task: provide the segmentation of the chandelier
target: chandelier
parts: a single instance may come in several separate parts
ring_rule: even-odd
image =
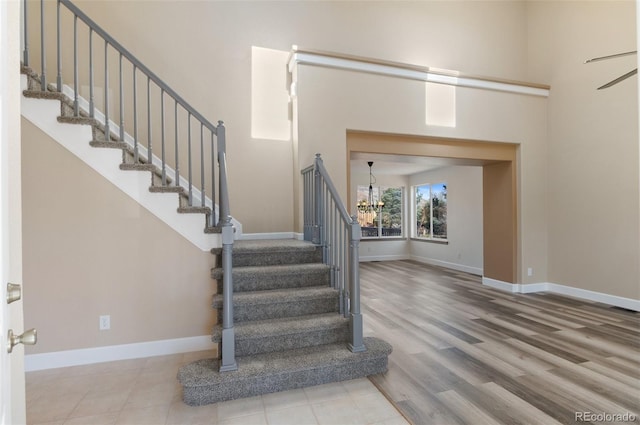
[[[357,204],[359,224],[363,227],[368,227],[373,225],[375,219],[384,206],[384,202],[380,199],[376,200],[374,199],[373,184],[376,180],[372,173],[373,161],[368,161],[367,163],[369,167],[369,179],[368,198],[360,200]]]

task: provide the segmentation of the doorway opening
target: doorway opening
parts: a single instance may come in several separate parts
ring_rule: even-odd
[[[518,144],[470,140],[356,131],[348,130],[347,135],[347,164],[353,159],[360,160],[365,157],[398,162],[400,166],[417,162],[415,158],[428,158],[432,162],[441,166],[462,165],[482,167],[482,270],[483,278],[514,284],[518,282],[519,270],[517,250],[518,245],[517,172]],[[352,169],[349,164],[347,170],[348,187],[347,199],[351,200],[355,199],[352,189],[357,182],[351,182]],[[410,226],[406,226],[409,239],[412,236]],[[354,202],[348,202],[353,214]]]

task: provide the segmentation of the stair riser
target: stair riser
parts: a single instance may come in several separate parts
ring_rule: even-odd
[[[338,295],[334,297],[297,301],[266,304],[234,305],[234,321],[238,322],[273,319],[334,312],[339,312]],[[218,303],[214,303],[213,307],[218,309],[218,322],[222,323],[222,308]]]
[[[272,337],[241,339],[236,338],[235,345],[237,356],[242,356],[281,351],[309,347],[313,347],[321,345],[344,342],[346,344],[349,340],[349,332],[348,325],[338,329],[327,329],[310,332],[281,335]],[[215,337],[213,342],[220,342]]]
[[[267,253],[233,253],[233,267],[256,266],[280,265],[293,264],[300,264],[317,263],[322,262],[322,253],[320,249],[312,251],[278,251]],[[217,264],[221,264],[221,256],[216,257]]]
[[[271,376],[262,376],[250,379],[241,379],[222,385],[199,386],[195,387],[184,386],[183,399],[186,404],[193,406],[201,405],[283,391],[347,380],[361,378],[367,376],[387,372],[387,356],[385,356],[356,363],[349,363],[312,369],[287,371]]]
[[[327,286],[330,284],[329,275],[325,270],[312,273],[308,273],[304,275],[275,275],[266,274],[259,276],[233,275],[233,281],[234,293],[241,292],[295,288],[318,286]],[[222,293],[222,279],[217,281],[218,293]]]

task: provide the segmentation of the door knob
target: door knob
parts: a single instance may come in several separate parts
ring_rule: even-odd
[[[21,286],[18,284],[7,283],[7,304],[11,304],[12,302],[17,301],[21,299]]]
[[[20,335],[15,335],[11,329],[8,331],[8,335],[7,339],[9,344],[7,348],[7,352],[10,353],[12,352],[14,346],[21,343],[25,345],[35,345],[37,341],[37,333],[36,329],[31,329],[26,331]]]

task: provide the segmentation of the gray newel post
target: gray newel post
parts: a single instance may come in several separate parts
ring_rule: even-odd
[[[314,201],[313,203],[314,207],[313,216],[313,230],[312,243],[317,245],[322,243],[321,238],[323,222],[321,222],[324,205],[322,205],[322,183],[321,179],[320,166],[323,162],[320,153],[317,153],[314,162],[314,180],[313,197]]]
[[[235,357],[235,341],[233,317],[233,304],[232,259],[232,253],[234,238],[234,234],[233,227],[231,223],[231,216],[224,216],[221,226],[222,228],[222,256],[223,278],[223,324],[221,345],[222,349],[220,372],[233,371],[238,369]]]
[[[350,273],[349,277],[350,305],[350,321],[351,341],[348,346],[352,352],[361,352],[366,351],[363,341],[363,321],[360,309],[359,251],[359,245],[361,237],[361,228],[357,220],[357,215],[351,217],[349,240],[350,244],[349,249],[349,266]]]

